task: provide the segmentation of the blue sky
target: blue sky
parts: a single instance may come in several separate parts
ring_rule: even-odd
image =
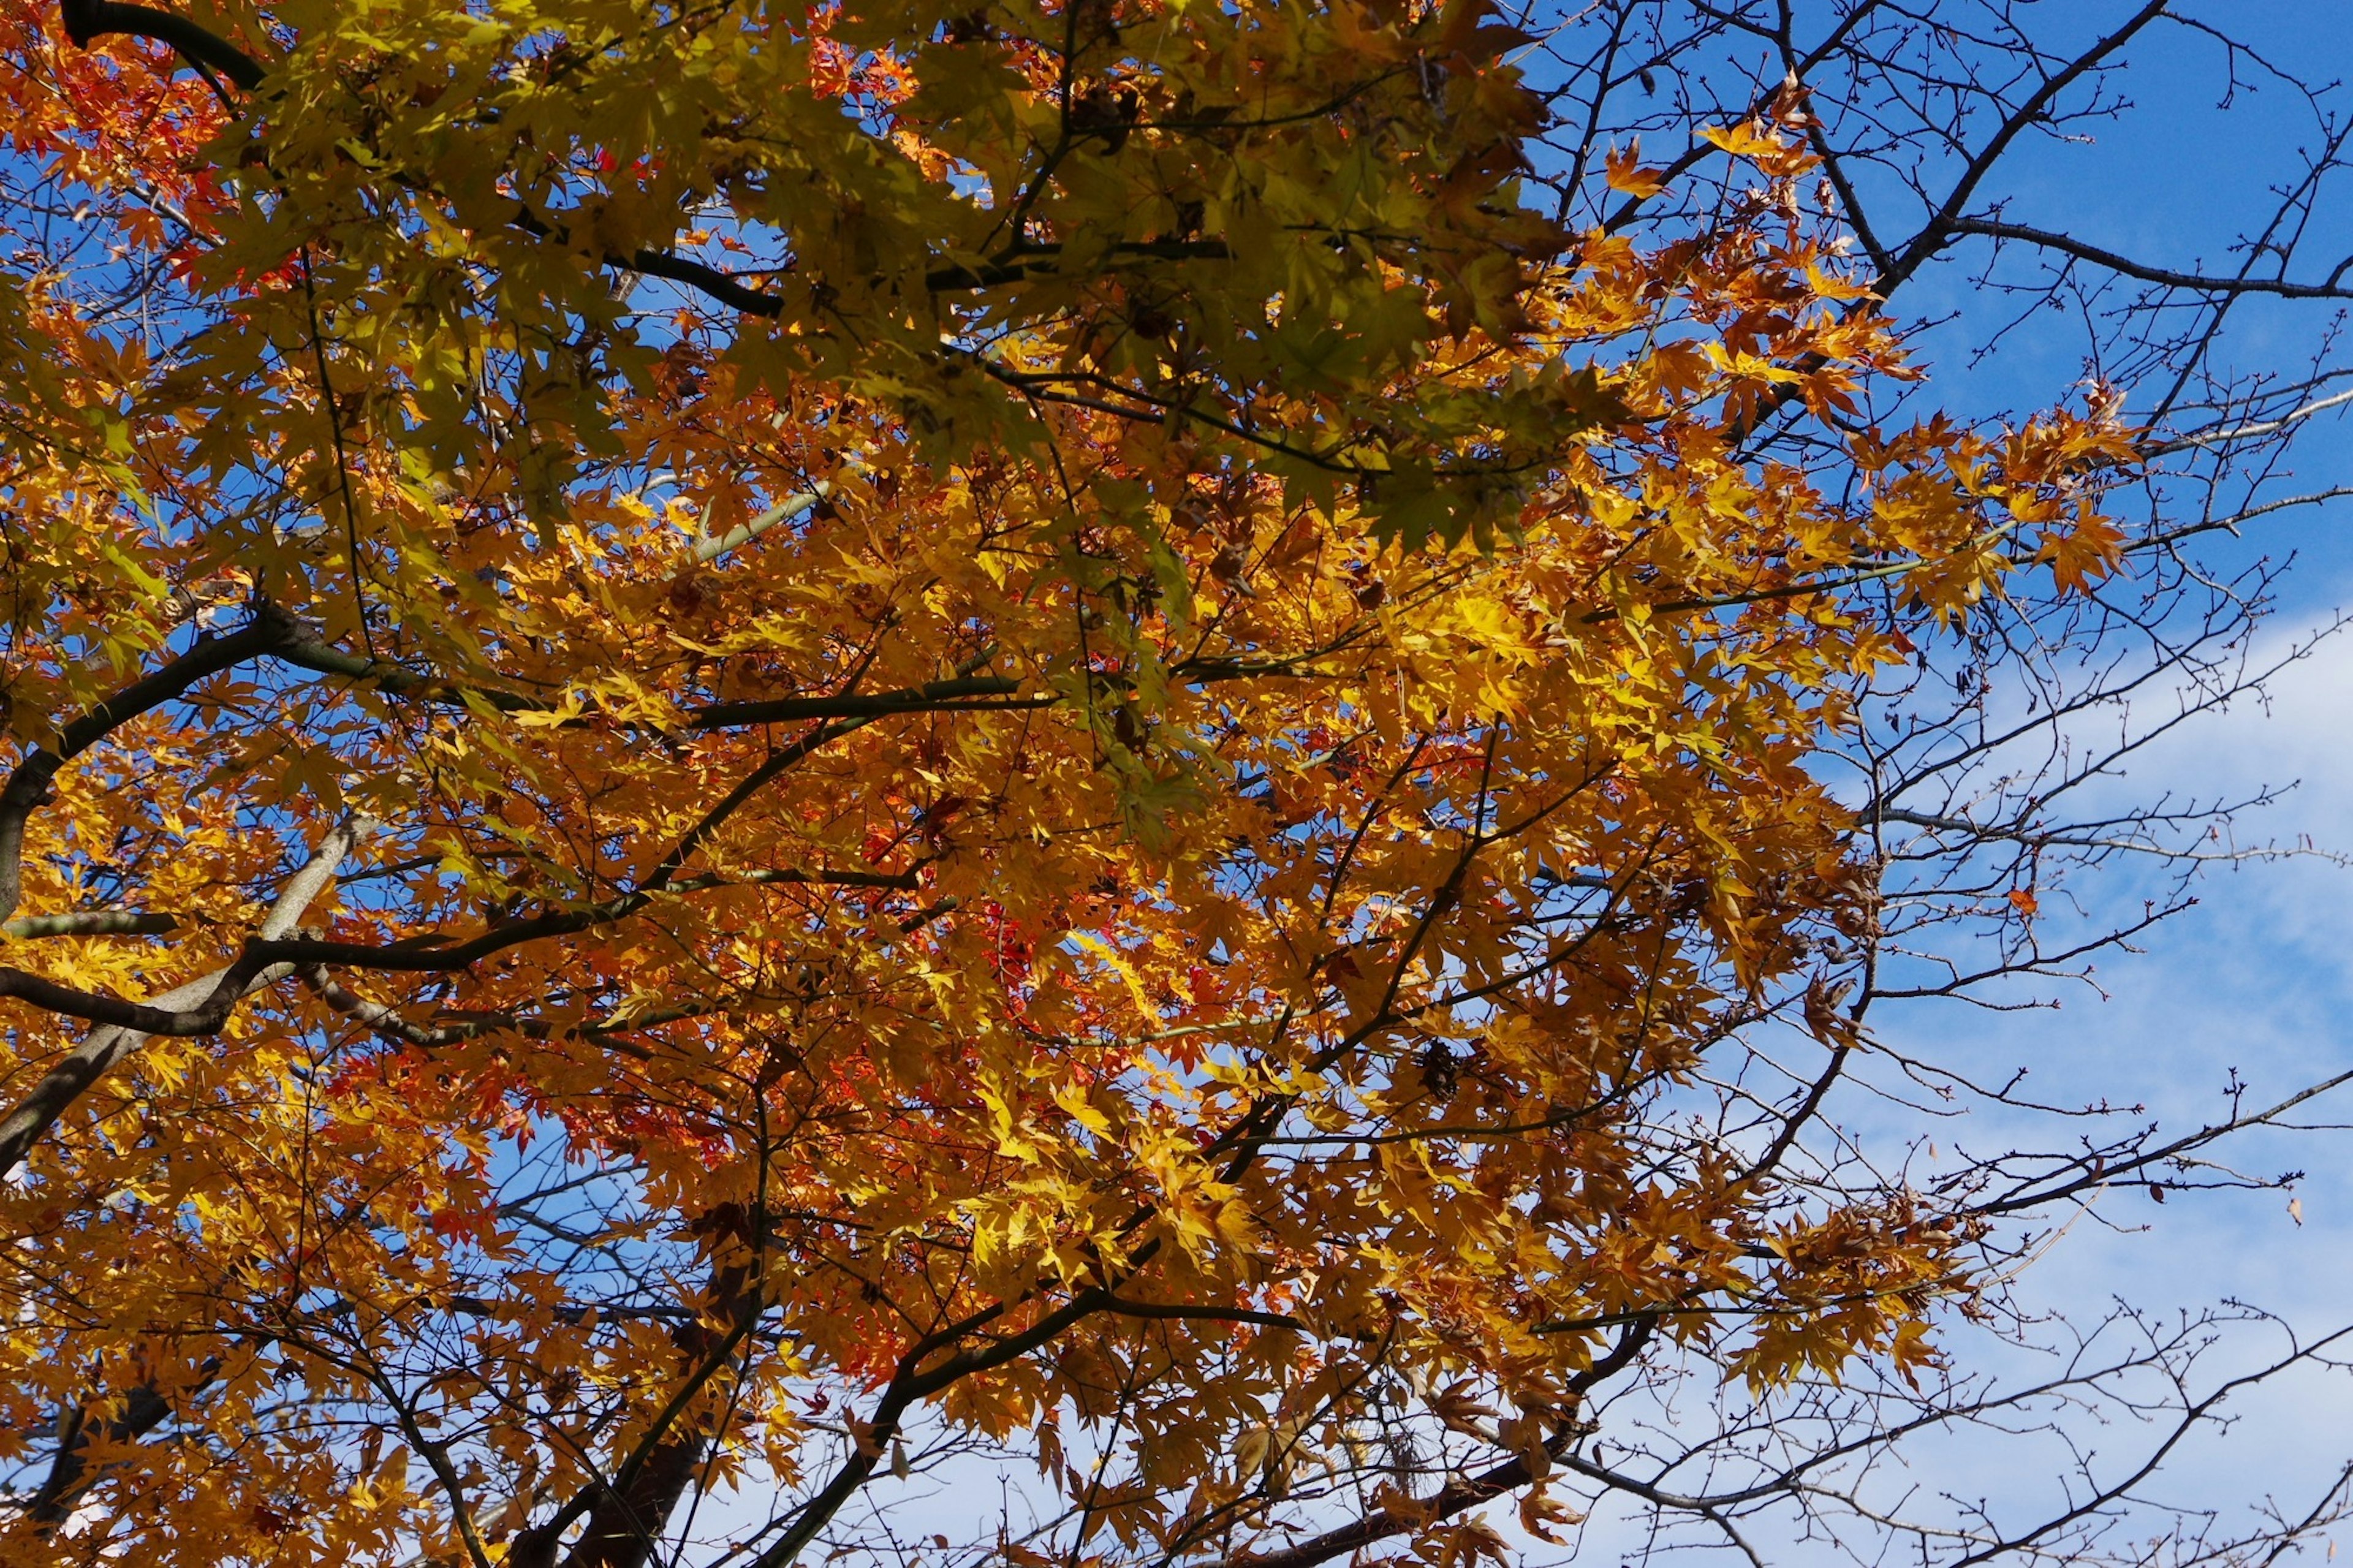
[[[2098,963],[2094,986],[2052,989],[2058,1009],[1993,1013],[1933,1001],[1873,1014],[1883,1039],[1997,1081],[2023,1069],[2039,1097],[2056,1102],[2145,1102],[2148,1119],[2183,1131],[2226,1114],[2235,1074],[2252,1107],[2353,1066],[2353,869],[2318,855],[2210,872],[2198,888],[2199,906]],[[2021,1306],[2090,1324],[2124,1300],[2165,1321],[2252,1302],[2283,1320],[2232,1329],[2206,1364],[2216,1382],[2298,1335],[2315,1339],[2353,1323],[2353,1138],[2339,1131],[2261,1135],[2232,1146],[2233,1163],[2267,1175],[2301,1168],[2294,1216],[2284,1192],[2176,1194],[2160,1205],[2137,1184],[2111,1190],[2057,1239],[2015,1289]],[[1997,184],[2011,199],[2003,216],[2188,271],[2228,270],[2231,241],[2270,215],[2269,182],[2294,172],[2298,151],[2316,139],[2312,108],[2243,58],[2232,91],[2223,48],[2200,33],[2175,29],[2137,54],[2122,82],[2137,107],[2089,143],[2032,145]],[[2267,703],[2248,700],[2179,731],[2103,786],[2105,800],[2212,797],[2295,784],[2284,801],[2243,819],[2241,837],[2353,853],[2353,639],[2330,637],[2274,683]],[[2242,1510],[2271,1498],[2298,1514],[2353,1456],[2353,1379],[2305,1370],[2231,1400],[2237,1424],[2184,1444],[2147,1495],[2188,1509]],[[1984,251],[1957,250],[1902,296],[1900,315],[1953,319],[1921,338],[1938,402],[1982,412],[2025,410],[2061,395],[2085,372],[2081,325],[2047,314],[1977,355],[1998,316],[1979,286]],[[1999,1498],[2014,1520],[2059,1497],[2071,1448],[2094,1450],[2095,1467],[2117,1465],[2143,1447],[2148,1429],[2079,1413],[2057,1432],[1990,1440],[1983,1433],[1920,1446],[1882,1489]],[[2286,653],[2353,604],[2353,512],[2342,503],[2288,511],[2206,552],[2223,564],[2296,556],[2256,651],[2259,664]],[[2341,0],[2232,0],[2189,6],[2312,80],[2353,79],[2353,6]],[[2253,302],[2235,311],[2221,359],[2246,370],[2295,363],[2337,323],[2331,304]],[[2254,495],[2279,497],[2353,482],[2353,427],[2334,416],[2316,423]],[[2322,201],[2294,274],[2317,278],[2353,252],[2353,198]],[[2051,1142],[2043,1119],[2000,1118],[1978,1107],[1946,1138],[1997,1148],[2010,1135]],[[1964,1329],[1950,1340],[1957,1357],[2010,1376],[2033,1375],[2044,1363]],[[2124,868],[2077,885],[2094,917],[2137,907],[2147,882]],[[2101,0],[2055,0],[2029,9],[2092,35],[2126,9]],[[2312,1107],[2306,1121],[2353,1123],[2353,1089]],[[1607,1528],[1590,1538],[1591,1562],[1631,1542]],[[2353,92],[2327,97],[2337,113],[2353,112]],[[2007,264],[2017,276],[2032,270],[2021,251]]]
[[[2058,1012],[1987,1015],[1930,1004],[1881,1018],[1881,1027],[1997,1064],[2014,1062],[2073,1092],[2114,1094],[2120,1078],[2170,1121],[2211,1115],[2233,1065],[2259,1089],[2353,1066],[2353,871],[2316,857],[2208,874],[2199,908],[2158,929],[2141,952],[2104,960],[2097,977],[2108,995],[2063,992]],[[2314,134],[2308,109],[2277,88],[2237,91],[2224,109],[2221,47],[2177,32],[2135,59],[2126,82],[2138,107],[2091,145],[2034,148],[2003,182],[2014,220],[2060,229],[2164,266],[2221,270],[2230,240],[2267,212],[2264,185]],[[2272,684],[2270,698],[2192,724],[2139,759],[2108,791],[2114,800],[2241,794],[2263,784],[2296,786],[2280,804],[2247,816],[2244,837],[2353,852],[2353,645],[2330,637]],[[2040,1271],[2052,1289],[2091,1289],[2111,1268],[2134,1270],[2148,1252],[2199,1256],[2148,1275],[2185,1298],[2269,1281],[2353,1313],[2353,1294],[2317,1286],[2316,1270],[2353,1266],[2353,1251],[2325,1242],[2331,1214],[2353,1223],[2353,1147],[2325,1139],[2303,1140],[2272,1162],[2310,1166],[2299,1233],[2270,1194],[2243,1208],[2214,1200],[2115,1216],[2144,1230],[2072,1237]],[[1958,253],[1905,296],[1906,313],[1970,312],[1924,338],[1927,365],[1943,395],[1985,407],[2027,408],[2082,375],[2080,332],[2015,332],[1989,360],[1972,365],[1969,322],[1986,321],[1970,255]],[[2295,556],[2255,659],[2280,656],[2353,605],[2353,510],[2341,503],[2284,514],[2207,552],[2221,561]],[[2353,80],[2353,5],[2340,0],[2232,0],[2194,7],[2311,77]],[[2331,323],[2333,307],[2252,303],[2236,311],[2223,360],[2253,370],[2298,359]],[[2316,423],[2268,487],[2279,496],[2353,482],[2353,426],[2335,415]],[[2315,277],[2353,252],[2353,198],[2324,205],[2296,273]],[[2128,874],[2086,884],[2086,894],[2137,901],[2141,889]],[[2120,8],[2066,0],[2087,18]],[[2353,92],[2337,92],[2338,111],[2353,113]]]

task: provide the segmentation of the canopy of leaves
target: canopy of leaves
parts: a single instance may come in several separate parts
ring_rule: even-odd
[[[1395,1538],[1445,1562],[1492,1544],[1466,1510],[1510,1493],[1539,1532],[1598,1383],[1671,1344],[1761,1390],[1863,1359],[1916,1373],[1938,1300],[1969,1300],[1978,1226],[1895,1184],[1832,1186],[1783,1169],[1799,1121],[1750,1114],[1710,1064],[1738,1033],[1782,1018],[1844,1057],[1862,1037],[1841,994],[1873,951],[1880,877],[1814,764],[1853,725],[1856,686],[2024,580],[2077,592],[2118,561],[2097,478],[2134,456],[2110,405],[1990,429],[1857,417],[1870,385],[1914,374],[1861,269],[1793,195],[1816,172],[1796,88],[1707,133],[1757,194],[1669,236],[1565,227],[1523,184],[1543,107],[1480,0],[1006,0],[821,5],[303,0],[181,19],[120,4],[5,7],[5,704],[15,767],[0,797],[0,904],[10,918],[0,1454],[26,1468],[2,1548],[13,1561],[640,1564],[666,1540],[719,1540],[681,1559],[781,1566],[932,1457],[993,1441],[1034,1457],[1074,1560],[1317,1562]],[[1482,1457],[1446,1473],[1398,1458],[1389,1434],[1412,1410]],[[927,1551],[1038,1555],[994,1521]],[[1822,465],[1756,453],[1765,426],[1808,430]],[[1628,152],[1607,178],[1637,205],[1669,184]]]

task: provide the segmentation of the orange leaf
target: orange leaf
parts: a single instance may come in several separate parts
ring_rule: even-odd
[[[1638,141],[1622,152],[1613,151],[1605,156],[1606,180],[1610,188],[1640,199],[1654,197],[1663,189],[1666,177],[1664,169],[1639,167],[1640,147]]]

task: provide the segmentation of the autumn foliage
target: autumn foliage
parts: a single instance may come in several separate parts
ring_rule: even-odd
[[[2134,457],[2111,408],[2058,409],[2008,428],[1860,416],[1868,387],[1916,374],[1834,226],[1796,196],[1815,175],[1798,87],[1705,133],[1745,198],[1671,236],[1560,223],[1521,184],[1538,113],[1506,26],[1476,1],[1053,0],[682,8],[586,1],[237,5],[181,21],[119,4],[11,2],[0,22],[9,191],[5,468],[6,1039],[0,1455],[22,1468],[0,1547],[9,1562],[620,1563],[814,1561],[881,1496],[979,1441],[1030,1456],[1081,1561],[1311,1563],[1389,1540],[1445,1563],[1496,1545],[1474,1506],[1503,1497],[1542,1535],[1591,1388],[1664,1346],[1715,1357],[1735,1384],[1934,1362],[1939,1310],[1969,1301],[1980,1226],[1898,1184],[1831,1190],[1784,1168],[1805,1116],[1695,1122],[1726,1042],[1779,1020],[1842,1056],[1863,1039],[1841,998],[1873,950],[1879,876],[1817,759],[1854,724],[1857,684],[2008,593],[2078,591],[2118,562],[2094,480]],[[1443,1471],[1365,1457],[1404,1411],[1471,1447]],[[1042,1545],[970,1514],[934,1548],[1043,1562]],[[1630,146],[1606,174],[1630,211],[1668,185]],[[1759,429],[1806,428],[1821,463],[1756,453]]]

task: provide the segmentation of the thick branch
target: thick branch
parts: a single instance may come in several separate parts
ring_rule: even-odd
[[[1973,235],[2029,244],[2093,264],[2123,276],[2168,288],[2210,294],[2262,294],[2300,300],[2353,300],[2353,289],[2336,283],[2297,283],[2284,279],[2234,278],[2187,273],[2137,262],[2127,257],[2060,233],[1995,219],[1956,217],[1940,221],[1937,226],[1947,235]]]
[[[951,707],[1021,708],[1047,706],[1060,700],[1052,695],[1033,696],[1012,701],[973,702],[973,699],[1008,698],[1018,693],[1022,683],[1015,678],[973,677],[940,680],[915,687],[885,692],[719,703],[695,711],[689,720],[695,728],[712,729],[770,722],[786,722],[821,719],[870,718]]]
[[[106,1021],[44,1077],[0,1124],[0,1173],[13,1170],[67,1109],[121,1059],[158,1033],[199,1033],[216,1028],[237,999],[292,972],[291,964],[254,963],[248,954],[227,969],[184,984],[143,1005],[121,1002],[121,1021]],[[329,886],[337,867],[372,824],[354,820],[332,828],[310,860],[290,878],[259,930],[262,942],[275,942],[291,932],[307,908]],[[22,996],[47,1006],[46,992],[61,992],[64,1000],[78,1002],[88,995],[10,970],[0,975],[0,994]],[[209,1019],[206,1029],[182,1029],[176,1025]],[[55,1010],[90,1016],[79,1007],[60,1006]]]
[[[129,35],[165,43],[199,69],[224,77],[248,92],[258,87],[266,74],[265,65],[191,20],[142,5],[108,0],[61,0],[60,12],[66,33],[76,47],[86,47],[102,36]]]
[[[762,1315],[760,1253],[749,1249],[757,1237],[757,1226],[735,1209],[741,1231],[725,1222],[730,1205],[705,1211],[698,1223],[718,1228],[706,1294],[723,1333],[698,1312],[674,1324],[670,1334],[680,1353],[680,1378],[664,1405],[610,1478],[594,1479],[552,1519],[517,1532],[506,1560],[512,1568],[554,1568],[564,1532],[585,1518],[586,1526],[563,1559],[566,1568],[646,1568],[669,1519],[701,1468],[713,1435],[707,1421],[689,1419],[691,1408],[704,1389],[730,1363]]]
[[[291,635],[273,650],[287,663],[319,673],[368,682],[387,694],[465,706],[469,699],[478,699],[503,713],[543,710],[546,705],[536,698],[477,685],[465,686],[436,679],[392,661],[351,654],[299,631]]]
[[[63,765],[123,723],[179,697],[198,681],[268,652],[282,639],[284,630],[276,618],[265,615],[233,635],[199,639],[186,653],[111,696],[60,728],[55,748],[37,747],[22,759],[0,790],[0,918],[13,914],[21,898],[21,860],[25,828],[33,812],[50,798],[52,782]]]
[[[1032,244],[976,268],[955,265],[934,268],[925,275],[925,287],[932,292],[944,292],[983,289],[1025,280],[1033,275],[1054,273],[1060,246]],[[1230,258],[1231,252],[1225,240],[1209,239],[1190,241],[1170,240],[1118,243],[1110,247],[1107,255],[1113,258],[1186,260]]]
[[[173,933],[181,928],[182,917],[169,913],[144,913],[114,910],[69,911],[47,916],[17,918],[0,925],[0,932],[14,941],[107,935],[158,935]]]
[[[137,1385],[124,1396],[120,1415],[93,1426],[86,1406],[60,1414],[58,1447],[47,1475],[26,1510],[26,1516],[43,1532],[53,1531],[72,1514],[76,1502],[100,1476],[90,1464],[90,1451],[95,1444],[113,1447],[137,1443],[174,1415],[176,1403],[151,1383]],[[200,1389],[219,1371],[220,1360],[215,1356],[199,1367],[199,1380],[188,1394]]]

